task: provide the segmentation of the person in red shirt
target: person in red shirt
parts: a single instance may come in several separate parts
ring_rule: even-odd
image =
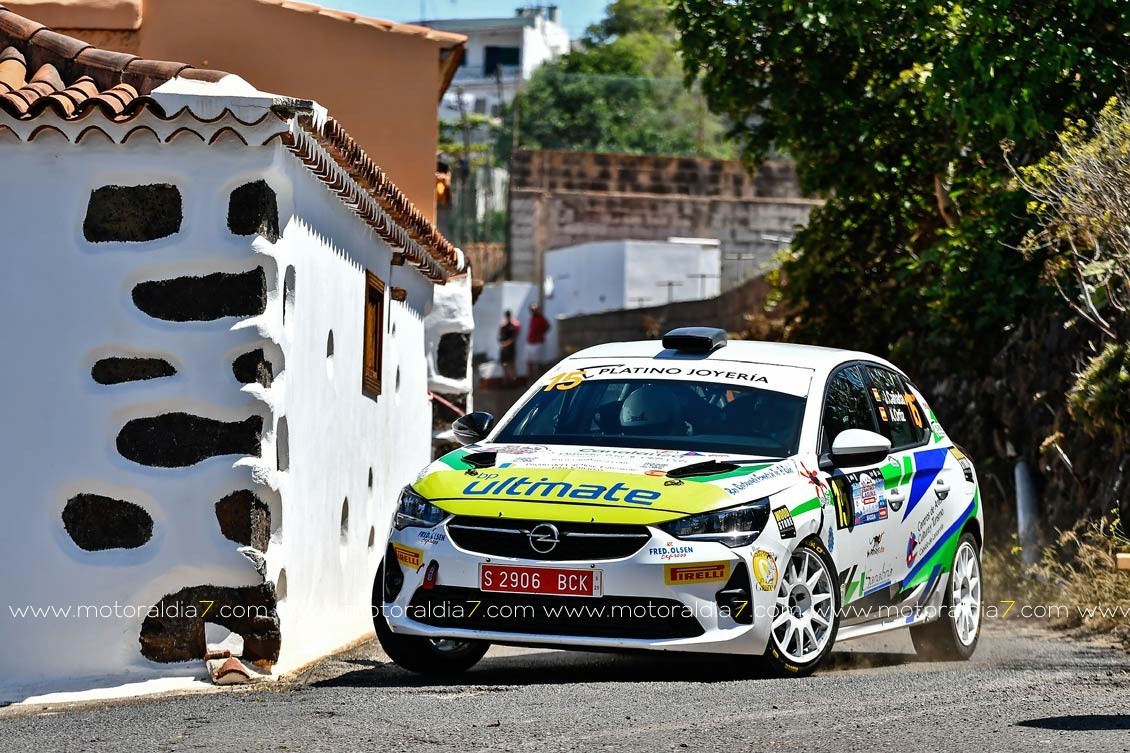
[[[529,306],[530,316],[529,326],[527,332],[527,376],[532,380],[539,376],[544,366],[545,337],[551,327],[550,323],[542,313],[538,304],[534,303]]]

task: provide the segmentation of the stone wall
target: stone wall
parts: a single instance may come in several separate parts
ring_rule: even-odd
[[[664,240],[673,236],[705,237],[720,240],[722,255],[722,289],[732,288],[772,266],[772,257],[807,220],[810,210],[821,202],[801,196],[793,165],[786,162],[767,162],[750,176],[740,162],[708,159],[571,152],[519,150],[512,156],[509,204],[510,230],[509,279],[532,281],[539,276],[537,253],[587,242],[625,239]]]
[[[730,332],[744,332],[748,326],[747,314],[762,311],[770,288],[765,279],[760,277],[748,281],[714,299],[680,302],[659,306],[601,313],[557,320],[559,343],[562,357],[594,345],[610,342],[658,338],[668,330],[683,326],[713,326],[723,328]]]

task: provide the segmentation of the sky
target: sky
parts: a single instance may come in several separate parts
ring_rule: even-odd
[[[527,0],[311,0],[317,4],[378,18],[401,22],[417,21],[421,19],[504,17],[513,15],[517,7],[534,4]],[[554,4],[559,7],[560,21],[569,31],[572,39],[582,35],[587,26],[603,17],[608,0],[556,0]],[[543,0],[542,4],[550,5],[553,0]]]

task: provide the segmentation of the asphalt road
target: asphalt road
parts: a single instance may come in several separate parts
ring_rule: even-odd
[[[0,751],[188,751],[192,750],[383,751],[402,753],[437,750],[584,751],[859,751],[1130,751],[1130,656],[1100,641],[1083,641],[1011,623],[989,624],[974,660],[964,664],[926,664],[909,655],[909,639],[899,634],[834,654],[832,664],[809,679],[773,680],[755,677],[727,658],[622,656],[497,648],[456,684],[437,685],[390,666],[373,644],[320,663],[298,682],[183,696],[69,707],[0,709]]]

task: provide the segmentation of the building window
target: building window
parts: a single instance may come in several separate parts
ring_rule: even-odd
[[[367,271],[366,276],[363,365],[363,393],[376,397],[381,394],[381,373],[383,349],[385,283],[373,273]]]
[[[520,65],[520,47],[504,47],[487,45],[484,49],[484,75],[488,77],[495,76],[500,70],[506,76],[506,68],[514,68]]]

